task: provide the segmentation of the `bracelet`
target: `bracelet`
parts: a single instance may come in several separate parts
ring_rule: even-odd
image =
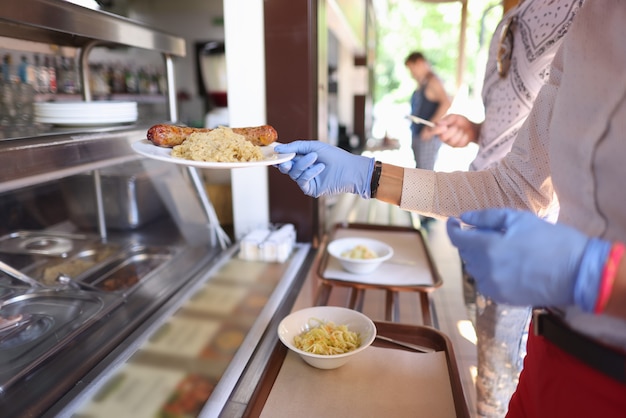
[[[603,312],[610,297],[617,272],[621,260],[624,255],[626,248],[623,243],[614,243],[611,249],[603,270],[598,297],[594,311],[597,315]]]
[[[375,163],[373,172],[370,185],[370,198],[375,198],[376,196],[382,171],[382,164],[380,161],[376,161]]]

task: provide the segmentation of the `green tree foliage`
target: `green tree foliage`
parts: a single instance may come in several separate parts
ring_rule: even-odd
[[[377,9],[377,28],[378,32],[374,100],[378,100],[385,96],[397,102],[407,102],[415,86],[415,82],[410,76],[404,64],[405,57],[412,51],[421,51],[428,58],[437,74],[442,78],[450,94],[455,93],[458,62],[462,4],[460,2],[436,3],[422,2],[418,0],[381,0],[374,3]],[[465,69],[463,82],[471,87],[476,77],[476,71],[482,71],[482,68],[476,68],[479,54],[487,47],[493,30],[501,17],[501,6],[493,7],[485,1],[468,1],[468,14],[466,39]],[[483,45],[481,49],[481,30],[487,35],[482,38]]]

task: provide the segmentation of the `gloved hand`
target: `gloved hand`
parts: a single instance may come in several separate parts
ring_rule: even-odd
[[[596,302],[603,268],[611,247],[610,242],[588,237],[575,229],[561,224],[552,224],[542,220],[531,213],[506,209],[491,209],[482,211],[467,212],[461,215],[461,220],[475,227],[462,229],[458,219],[450,218],[447,223],[448,234],[453,244],[457,247],[469,273],[474,276],[479,291],[497,302],[523,306],[554,306],[578,304],[584,311],[593,312]]]
[[[357,194],[364,198],[370,198],[370,186],[375,159],[352,154],[339,148],[322,142],[306,140],[277,145],[274,150],[279,153],[296,153],[296,157],[289,161],[276,165],[282,174],[288,174],[298,185],[305,194],[314,197],[344,193],[350,193]]]

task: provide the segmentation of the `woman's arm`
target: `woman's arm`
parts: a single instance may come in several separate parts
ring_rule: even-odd
[[[401,199],[404,174],[404,168],[397,166],[383,163],[377,196],[376,196],[378,200],[399,206]]]
[[[388,165],[383,165],[375,197],[382,201],[398,205],[403,209],[435,217],[457,216],[464,211],[486,208],[509,207],[529,210],[543,217],[549,214],[555,201],[555,196],[550,169],[549,146],[549,130],[552,110],[557,94],[561,71],[554,67],[555,58],[548,83],[543,87],[528,118],[519,133],[511,151],[500,163],[491,169],[477,172],[465,172],[459,171],[450,173]],[[370,188],[374,164],[372,158],[354,155],[338,148],[316,141],[296,141],[276,146],[275,151],[281,153],[297,153],[297,158],[279,165],[279,170],[292,178],[307,195],[315,197],[340,193],[355,193],[367,198],[371,197]]]
[[[511,150],[498,164],[489,169],[476,172],[437,172],[410,168],[404,169],[400,208],[433,217],[459,216],[462,212],[487,208],[508,207],[528,210],[542,217],[548,216],[556,203],[556,196],[552,181],[550,161],[550,130],[553,111],[558,106],[567,106],[567,103],[556,103],[563,72],[562,48],[553,60],[549,79],[540,91],[529,115],[519,131]]]

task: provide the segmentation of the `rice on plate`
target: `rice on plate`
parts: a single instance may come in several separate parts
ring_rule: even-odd
[[[174,157],[197,161],[214,162],[249,162],[264,160],[264,155],[261,148],[246,140],[245,137],[234,132],[231,128],[223,127],[219,127],[208,132],[194,132],[181,144],[173,147],[171,155]]]

